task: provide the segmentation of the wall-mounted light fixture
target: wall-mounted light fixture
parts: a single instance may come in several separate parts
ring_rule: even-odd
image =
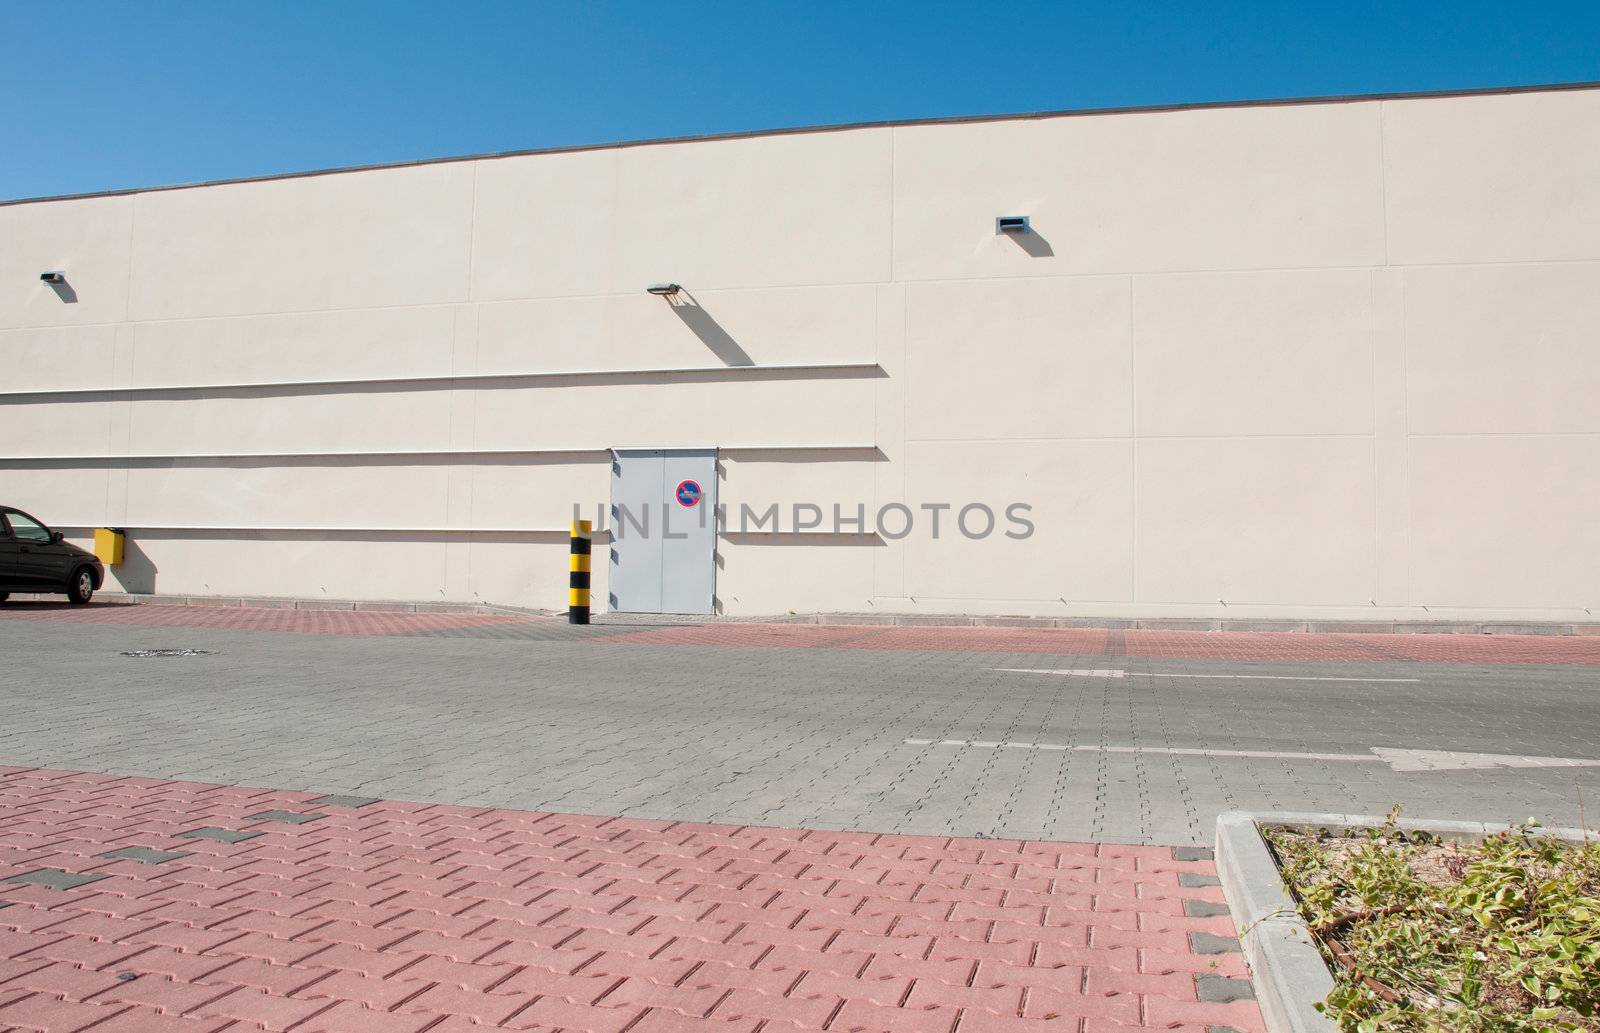
[[[995,235],[1016,234],[1024,234],[1030,231],[1029,216],[997,216],[995,223]]]
[[[660,296],[673,296],[679,293],[682,289],[680,285],[676,283],[658,283],[647,286],[647,292],[653,295]]]
[[[55,285],[64,284],[66,280],[65,274],[60,271],[48,271],[40,273],[40,280],[47,284]]]

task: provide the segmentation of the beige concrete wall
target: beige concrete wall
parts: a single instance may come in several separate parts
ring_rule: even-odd
[[[825,526],[804,534],[728,533],[718,541],[718,601],[730,614],[820,610],[1108,616],[1587,619],[1600,601],[1600,552],[1593,535],[1600,454],[1600,90],[1246,107],[858,129],[500,158],[0,207],[0,498],[80,535],[95,524],[133,528],[118,585],[135,591],[476,601],[559,607],[565,595],[564,524],[607,500],[609,447],[721,446],[720,497],[730,510],[819,505]],[[832,513],[900,503],[920,512],[913,534],[829,533]],[[995,534],[977,541],[956,532],[952,509],[934,540],[922,504],[971,502],[1003,514]],[[1031,505],[1032,538],[1004,537],[1006,504]],[[992,232],[997,214],[1029,214],[1035,232],[1021,241]],[[642,292],[657,280],[686,286],[676,305]],[[37,281],[47,268],[67,271],[70,300]]]

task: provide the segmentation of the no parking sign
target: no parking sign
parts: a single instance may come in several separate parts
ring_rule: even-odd
[[[675,489],[675,498],[680,505],[686,508],[692,508],[698,505],[702,497],[703,493],[701,486],[698,482],[692,479],[686,479],[679,482]]]

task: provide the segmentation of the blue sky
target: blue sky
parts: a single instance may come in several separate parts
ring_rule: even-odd
[[[652,3],[368,2],[99,2],[44,4],[15,0],[0,10],[0,199],[77,192],[493,151],[815,124],[1068,108],[1499,86],[1600,79],[1600,3],[1445,0],[1432,2],[1052,3],[924,0]]]

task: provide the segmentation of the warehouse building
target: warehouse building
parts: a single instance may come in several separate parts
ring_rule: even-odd
[[[490,156],[5,204],[0,213],[0,499],[87,543],[97,526],[127,529],[107,592],[566,605],[568,527],[576,514],[605,524],[594,549],[596,609],[744,614],[831,611],[1091,617],[1581,620],[1600,602],[1600,88],[1577,87],[883,124]]]

